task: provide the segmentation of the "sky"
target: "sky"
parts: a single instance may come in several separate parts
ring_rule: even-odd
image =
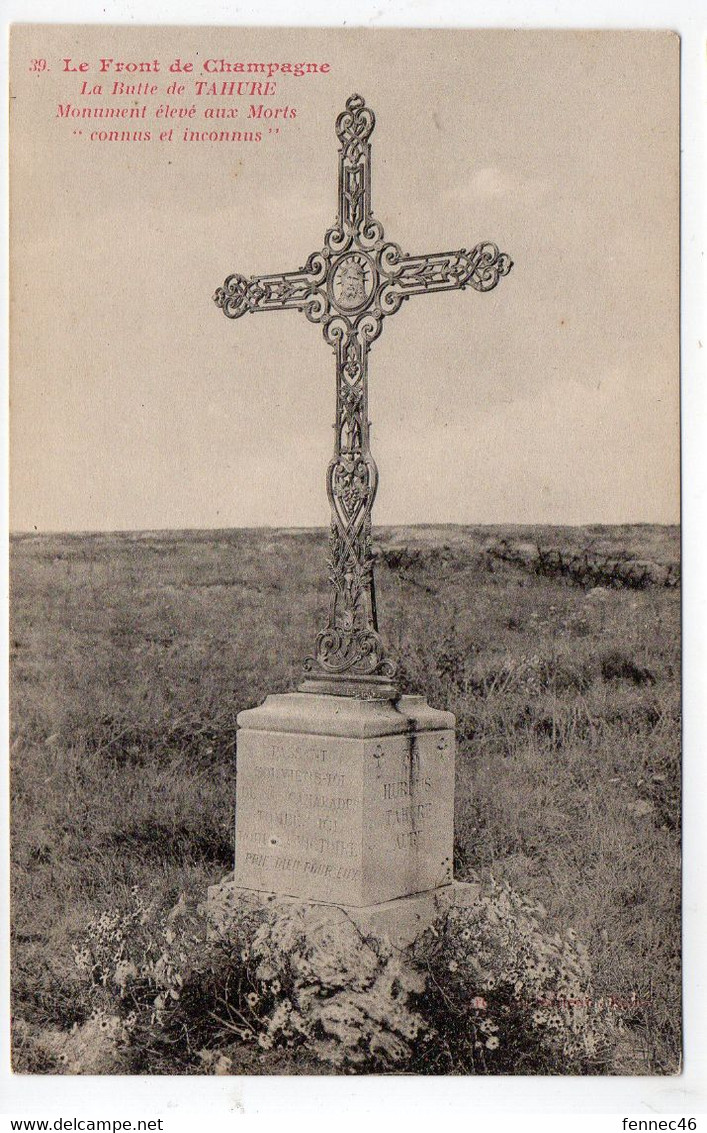
[[[246,275],[297,269],[319,247],[335,215],[337,155],[334,121],[350,92],[361,92],[378,116],[373,138],[373,208],[387,235],[407,252],[442,251],[492,240],[513,257],[513,271],[489,295],[467,290],[414,298],[386,322],[371,351],[369,374],[372,449],[381,474],[374,523],[676,523],[679,517],[678,182],[678,41],[666,32],[372,32],[91,27],[16,29],[12,52],[11,528],[20,531],[325,525],[329,519],[323,476],[332,448],[335,361],[319,330],[296,311],[225,320],[210,298],[232,270]],[[94,61],[100,58],[327,59],[329,74],[282,79],[274,104],[296,106],[297,118],[258,146],[220,143],[93,144],[55,116],[57,101],[78,103],[79,76],[61,74],[62,57]],[[47,56],[50,74],[29,74],[25,60]],[[174,104],[202,104],[188,93]]]

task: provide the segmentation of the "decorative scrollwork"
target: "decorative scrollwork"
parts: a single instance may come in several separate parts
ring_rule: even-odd
[[[250,309],[248,294],[248,281],[243,275],[233,274],[226,278],[222,287],[218,287],[213,297],[215,302],[223,311],[226,317],[234,319],[240,317]]]
[[[379,634],[371,629],[359,632],[325,629],[317,635],[314,657],[307,658],[305,662],[305,672],[313,673],[319,670],[332,675],[354,675],[363,677],[382,676],[392,678],[395,674],[395,666],[386,658],[383,643]]]
[[[363,249],[372,250],[376,249],[384,239],[384,231],[382,225],[376,220],[370,217],[366,217],[361,224],[358,233],[358,242]]]
[[[371,154],[369,140],[375,125],[375,115],[359,95],[354,94],[347,100],[345,110],[337,117],[336,132],[340,142],[339,195],[339,210],[337,224],[327,233],[326,243],[334,251],[341,251],[356,237],[361,248],[373,248],[382,237],[382,227],[372,219],[370,186],[371,176]]]
[[[489,242],[479,244],[467,255],[473,266],[466,281],[479,292],[487,292],[496,287],[501,277],[505,276],[511,271],[512,261],[508,253],[500,253],[496,244]]]
[[[230,275],[213,297],[228,319],[267,310],[296,309],[321,326],[325,339],[336,354],[336,402],[335,447],[326,478],[331,517],[328,561],[330,597],[328,621],[317,637],[314,655],[305,660],[305,670],[310,676],[331,680],[331,690],[358,696],[357,682],[391,680],[396,668],[386,654],[377,623],[371,533],[371,513],[378,486],[378,472],[370,451],[368,411],[368,351],[381,331],[383,321],[413,295],[470,287],[481,292],[491,291],[512,268],[511,258],[490,241],[477,244],[473,249],[418,255],[404,255],[397,244],[386,242],[382,225],[373,218],[371,207],[371,138],[376,116],[359,95],[351,95],[335,124],[340,145],[338,217],[326,233],[322,250],[312,254],[300,271],[263,276]]]
[[[343,224],[337,223],[325,233],[325,247],[327,252],[332,255],[337,255],[349,249],[352,243],[353,238],[351,234],[344,229]]]
[[[359,94],[353,94],[346,100],[345,109],[337,117],[335,129],[344,150],[351,150],[353,160],[361,144],[368,142],[375,125],[375,115],[371,109],[365,105],[364,99]]]
[[[285,273],[263,276],[254,276],[249,279],[236,273],[228,276],[223,285],[214,293],[214,300],[228,318],[235,319],[249,312],[294,308],[305,312],[310,321],[320,322],[329,315],[329,303],[325,284],[328,270],[328,258],[324,252],[317,252],[310,255],[305,267],[296,272]]]
[[[490,291],[497,285],[501,277],[507,275],[513,263],[508,255],[500,252],[496,244],[485,242],[475,246],[471,251],[462,250],[413,256],[402,255],[394,245],[387,245],[380,253],[381,268],[388,277],[381,290],[380,303],[386,314],[395,311],[403,300],[414,294],[432,293],[443,290],[462,289],[469,286],[480,292]]]

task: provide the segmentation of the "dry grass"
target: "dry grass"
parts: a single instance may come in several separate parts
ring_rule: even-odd
[[[675,1073],[680,1061],[679,915],[680,884],[680,615],[678,590],[651,580],[675,579],[679,554],[678,530],[652,527],[574,529],[394,528],[378,532],[380,624],[400,661],[403,685],[456,712],[458,724],[456,869],[491,870],[546,906],[552,920],[575,928],[590,946],[599,994],[613,996],[631,1027],[617,1072]],[[32,1027],[71,1025],[82,1014],[69,944],[91,915],[138,884],[166,903],[219,879],[232,863],[236,714],[269,693],[295,687],[325,606],[324,535],[317,531],[236,531],[16,537],[12,549],[13,968],[16,1016]],[[537,547],[550,563],[584,554],[604,564],[636,562],[640,587],[625,586],[626,567],[599,590],[566,573],[537,571]],[[623,1006],[634,991],[638,1002],[628,1013]]]

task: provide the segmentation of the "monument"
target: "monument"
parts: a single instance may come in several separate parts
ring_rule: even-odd
[[[228,318],[236,319],[247,313],[296,309],[321,328],[336,357],[335,447],[325,475],[331,514],[328,561],[329,609],[296,693],[269,695],[263,705],[238,715],[235,873],[231,893],[240,889],[340,907],[364,926],[373,926],[404,943],[442,900],[453,900],[454,716],[427,706],[422,696],[401,696],[378,628],[370,518],[379,476],[370,448],[368,410],[368,355],[385,319],[411,297],[449,290],[491,291],[513,265],[493,243],[479,243],[472,249],[409,256],[388,240],[371,209],[371,137],[376,117],[360,96],[352,94],[335,123],[339,144],[338,215],[319,250],[297,271],[258,276],[230,275],[213,297]]]

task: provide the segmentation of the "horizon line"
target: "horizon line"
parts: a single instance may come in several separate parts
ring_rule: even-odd
[[[329,524],[310,525],[306,524],[234,524],[225,526],[201,526],[110,528],[8,528],[10,538],[17,536],[50,536],[147,535],[155,533],[197,533],[231,531],[327,532]],[[600,521],[574,522],[462,522],[455,521],[405,522],[373,524],[373,531],[396,528],[490,528],[570,528],[574,529],[591,528],[643,527],[681,528],[681,519],[672,521],[628,520],[605,522]]]

